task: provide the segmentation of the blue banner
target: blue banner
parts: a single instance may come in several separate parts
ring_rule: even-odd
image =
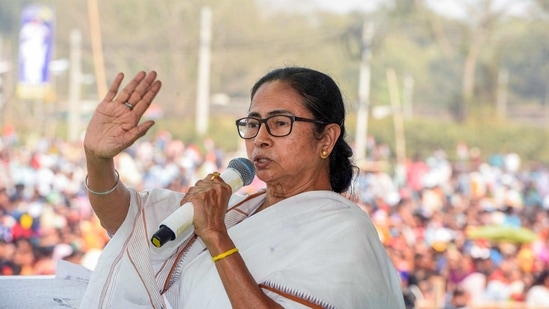
[[[48,66],[51,59],[53,49],[54,37],[54,11],[48,6],[40,4],[33,4],[24,7],[21,18],[21,26],[19,34],[19,38],[18,89],[18,93],[21,98],[28,98],[41,99],[45,94],[47,89],[50,85],[50,74]]]

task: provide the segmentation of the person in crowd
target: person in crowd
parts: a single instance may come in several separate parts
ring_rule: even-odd
[[[490,275],[487,279],[487,282],[484,296],[486,300],[495,302],[500,301],[506,301],[510,300],[512,295],[511,280],[512,275],[513,271],[516,266],[513,260],[509,258],[504,258]]]
[[[444,306],[444,309],[467,309],[469,308],[467,304],[468,302],[468,296],[467,292],[459,288],[456,288],[452,293],[451,299],[450,299],[449,303]]]
[[[251,102],[247,116],[236,121],[239,136],[245,140],[247,155],[254,166],[256,175],[266,186],[264,190],[242,197],[231,193],[231,188],[216,173],[210,173],[184,193],[157,188],[139,192],[123,184],[116,170],[114,157],[144,135],[154,123],[150,120],[140,123],[141,118],[161,88],[156,72],[140,72],[119,92],[124,75],[118,74],[104,99],[98,106],[88,125],[84,140],[88,176],[86,180],[90,202],[102,225],[112,237],[101,255],[82,301],[82,308],[394,308],[405,308],[399,276],[389,258],[367,213],[345,196],[351,186],[356,169],[351,160],[353,150],[345,140],[345,106],[338,86],[329,75],[307,68],[287,67],[271,71],[256,82],[251,91]],[[194,233],[180,243],[170,242],[159,248],[151,245],[150,239],[161,221],[185,203],[192,203]]]
[[[549,306],[549,269],[545,269],[547,270],[542,271],[536,279],[533,284],[528,290],[526,294],[526,302],[528,306],[536,306],[540,308]]]
[[[467,254],[463,257],[465,266],[463,266],[469,274],[460,281],[457,287],[466,293],[469,297],[469,303],[473,306],[482,304],[484,301],[485,290],[489,274],[491,274],[491,262],[488,255],[484,256],[476,254],[473,255]]]

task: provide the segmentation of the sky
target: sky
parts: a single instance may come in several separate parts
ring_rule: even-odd
[[[381,3],[390,1],[384,0],[309,0],[320,7],[339,12],[346,12],[356,10],[370,11]],[[467,17],[467,13],[464,9],[463,3],[474,4],[480,2],[477,0],[427,0],[428,4],[432,7],[433,10],[450,17],[463,18]],[[532,4],[532,0],[495,0],[494,5],[495,8],[507,7],[507,10],[512,14],[519,14],[524,12]]]
[[[312,2],[319,6],[323,8],[329,9],[340,12],[346,12],[358,9],[360,10],[369,11],[375,8],[378,4],[383,2],[383,0],[368,0],[370,1],[364,0],[312,0]]]

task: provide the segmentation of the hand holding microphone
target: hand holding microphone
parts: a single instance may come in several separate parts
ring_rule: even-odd
[[[194,209],[192,203],[189,202],[182,205],[174,212],[164,220],[161,223],[157,232],[152,236],[151,241],[154,246],[159,248],[169,241],[175,240],[182,235],[188,232],[192,225],[194,214]],[[213,176],[214,177],[218,176],[220,178],[231,187],[233,193],[237,191],[242,187],[250,184],[255,176],[255,171],[252,162],[244,158],[237,158],[230,161],[226,170],[221,173]]]

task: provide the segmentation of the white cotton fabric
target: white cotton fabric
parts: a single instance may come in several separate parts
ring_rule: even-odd
[[[323,302],[337,308],[404,308],[403,298],[399,278],[380,241],[376,230],[367,214],[353,203],[338,194],[327,191],[315,191],[300,194],[285,200],[251,216],[229,229],[229,233],[251,273],[258,283],[271,282]],[[171,242],[158,250],[150,245],[150,238],[162,220],[177,208],[182,195],[164,190],[153,190],[149,194],[132,192],[132,199],[130,211],[124,223],[105,249],[95,270],[83,300],[83,308],[206,308],[232,308],[210,255],[199,241],[191,247],[189,256],[180,265],[180,275],[163,297],[159,293],[167,277],[165,273],[173,264],[171,257],[179,250]],[[264,196],[260,195],[238,206],[243,212],[250,214],[262,203]],[[305,308],[304,306],[269,291],[264,292],[286,308]],[[242,199],[233,195],[232,205]]]

